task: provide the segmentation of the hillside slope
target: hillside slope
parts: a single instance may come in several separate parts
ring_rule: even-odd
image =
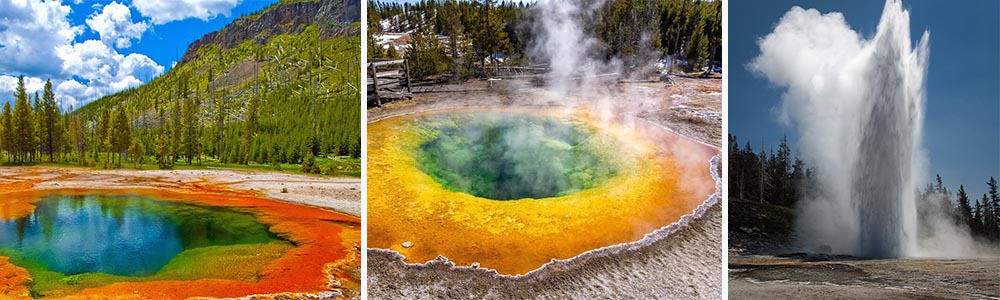
[[[157,136],[165,133],[175,136],[179,134],[179,120],[185,102],[195,105],[196,130],[201,144],[196,146],[201,155],[224,162],[297,163],[310,153],[317,155],[360,155],[360,42],[360,0],[331,0],[303,1],[281,1],[257,13],[239,18],[218,31],[207,34],[189,46],[181,61],[167,73],[142,86],[101,98],[79,109],[77,113],[85,120],[95,121],[104,111],[122,108],[130,115],[137,138],[151,152]]]

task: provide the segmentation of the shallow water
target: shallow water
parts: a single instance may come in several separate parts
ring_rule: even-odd
[[[417,123],[433,138],[421,144],[416,156],[420,169],[432,177],[447,189],[493,200],[514,200],[528,198],[536,199],[563,196],[594,187],[617,172],[616,167],[609,163],[594,150],[595,144],[592,139],[595,130],[579,123],[524,114],[496,112],[486,113],[474,113],[433,115],[422,119]]]
[[[103,273],[128,276],[144,276],[154,274],[184,250],[217,245],[264,243],[278,239],[251,214],[230,209],[161,201],[139,196],[112,196],[89,195],[85,196],[49,196],[34,204],[36,208],[31,215],[16,219],[0,220],[0,254],[10,256],[17,265],[32,265],[69,275],[85,273]]]

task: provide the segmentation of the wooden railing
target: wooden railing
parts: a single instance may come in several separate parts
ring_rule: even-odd
[[[367,77],[366,75],[368,93],[370,100],[373,100],[376,106],[381,106],[384,93],[399,93],[393,88],[400,88],[405,87],[406,93],[412,93],[408,63],[406,59],[392,60],[384,60],[374,59],[368,63]]]

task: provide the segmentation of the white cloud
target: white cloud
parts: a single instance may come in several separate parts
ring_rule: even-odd
[[[132,38],[137,38],[150,26],[145,23],[132,23],[129,8],[115,2],[108,5],[99,13],[90,16],[87,21],[91,28],[100,33],[102,40],[91,40],[75,43],[74,39],[82,32],[84,26],[71,26],[67,17],[71,7],[62,5],[61,1],[23,0],[0,0],[0,39],[0,102],[12,101],[18,75],[25,75],[26,87],[29,93],[42,90],[46,78],[51,78],[55,87],[56,97],[63,107],[78,107],[99,97],[147,82],[162,73],[164,68],[145,55],[137,53],[123,55],[112,47],[128,47]]]
[[[97,40],[89,40],[82,43],[60,47],[57,51],[63,62],[62,67],[65,72],[72,74],[87,81],[89,87],[94,89],[82,92],[78,89],[71,89],[67,86],[65,91],[72,92],[76,90],[77,94],[67,95],[73,97],[77,100],[91,100],[96,96],[103,95],[140,85],[163,72],[164,68],[145,55],[133,53],[126,56],[116,52],[113,48]]]
[[[133,75],[144,80],[149,80],[156,76],[160,75],[164,70],[164,68],[148,57],[142,54],[133,53],[126,56],[121,62],[121,72]]]
[[[41,78],[33,77],[29,77],[25,76],[25,89],[31,98],[35,92],[41,93],[45,82]],[[0,75],[0,90],[5,91],[10,91],[11,99],[13,99],[13,95],[12,95],[16,88],[18,80],[18,77],[4,75]]]
[[[93,99],[99,96],[97,89],[89,88],[73,80],[59,82],[58,80],[52,79],[57,101],[62,108],[66,109],[71,106],[76,108],[80,102],[78,99]],[[10,101],[13,106],[14,94],[19,77],[7,75],[0,75],[0,92],[4,93],[0,99],[0,104]],[[44,78],[25,76],[25,87],[29,97],[29,101],[32,101],[35,93],[42,94],[45,82]],[[61,86],[71,82],[75,83],[81,87],[71,92],[64,91]],[[92,96],[89,98],[82,96],[88,94]]]
[[[152,23],[157,25],[190,18],[197,18],[203,20],[208,20],[218,15],[229,16],[231,9],[235,7],[239,2],[239,0],[134,0],[132,4],[142,15],[152,19]]]
[[[0,73],[21,73],[54,75],[60,73],[59,65],[52,63],[58,59],[54,50],[58,46],[70,44],[76,36],[82,32],[83,26],[71,26],[67,19],[71,7],[62,5],[59,1],[21,0],[0,0],[0,33]]]
[[[89,87],[72,79],[61,82],[56,86],[55,91],[57,98],[61,106],[68,109],[71,108],[79,108],[81,105],[80,99],[96,98],[96,97],[100,96],[97,92],[95,88]]]
[[[85,22],[92,30],[99,33],[101,39],[105,44],[113,45],[117,48],[127,48],[131,46],[131,39],[141,39],[142,35],[150,26],[145,22],[133,23],[130,8],[117,2],[112,2],[104,7],[99,14],[95,11]]]

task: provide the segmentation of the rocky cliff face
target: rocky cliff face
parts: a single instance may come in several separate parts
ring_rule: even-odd
[[[240,18],[218,31],[209,33],[190,45],[178,65],[181,65],[196,58],[201,47],[211,44],[216,44],[225,49],[230,49],[237,46],[244,41],[251,40],[262,44],[275,35],[301,32],[306,26],[315,25],[319,30],[321,39],[361,34],[357,27],[352,28],[349,24],[360,21],[360,0],[320,0],[315,2],[301,2],[285,4],[278,4],[259,14]]]

